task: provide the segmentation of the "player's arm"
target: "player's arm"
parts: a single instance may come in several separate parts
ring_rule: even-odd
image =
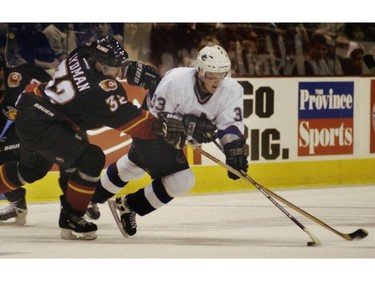
[[[152,93],[156,88],[161,80],[160,76],[153,67],[142,63],[138,61],[130,61],[129,65],[126,68],[124,72],[124,79],[126,76],[127,81],[130,85],[139,86],[151,91]]]
[[[126,112],[128,120],[127,122],[115,128],[134,137],[145,139],[151,139],[162,138],[168,143],[172,145],[177,149],[181,149],[184,145],[186,140],[186,131],[184,126],[182,117],[175,114],[165,113],[158,114],[158,119],[148,111],[138,108],[130,103],[129,102],[127,112]],[[131,114],[134,117],[130,117]]]
[[[245,138],[241,138],[236,140],[235,140],[224,145],[224,151],[226,158],[226,164],[227,164],[232,167],[239,171],[242,171],[246,173],[248,169],[248,161],[247,159],[249,155],[249,149]],[[232,173],[228,171],[228,177],[236,181],[239,177]]]
[[[218,137],[223,148],[226,158],[226,163],[237,170],[247,172],[248,168],[248,163],[249,149],[244,136],[243,111],[243,103],[242,92],[240,91],[237,93],[230,96],[238,98],[233,98],[232,102],[228,104],[226,108],[218,115],[216,119],[218,128]],[[232,173],[228,172],[228,177],[235,180],[239,178]]]

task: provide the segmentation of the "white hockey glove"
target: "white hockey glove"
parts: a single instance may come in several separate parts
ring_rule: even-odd
[[[183,119],[180,115],[176,114],[163,112],[164,113],[158,113],[158,119],[154,120],[152,126],[153,133],[157,135],[162,136],[164,140],[168,143],[172,145],[177,149],[182,149],[185,144],[187,136],[186,135],[186,131],[183,123]]]

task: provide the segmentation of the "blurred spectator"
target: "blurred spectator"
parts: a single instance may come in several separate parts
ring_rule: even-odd
[[[150,59],[152,64],[158,71],[159,75],[163,77],[166,72],[171,69],[177,66],[178,54],[175,40],[176,36],[176,25],[172,23],[160,23],[152,25],[151,34],[150,48],[152,51]]]
[[[225,25],[219,25],[216,31],[218,40],[222,43],[222,47],[226,50],[231,61],[231,75],[236,75],[244,72],[244,66],[242,58],[242,47],[238,33],[239,28],[238,24],[227,24]]]
[[[40,67],[45,70],[50,74],[52,74],[59,63],[59,61],[55,56],[54,52],[52,49],[46,36],[42,33],[40,24],[26,23],[20,24],[12,24],[12,35],[14,38],[16,45],[15,47],[18,52],[14,54],[16,57],[16,63],[19,64],[23,62],[34,64]]]
[[[70,52],[77,48],[77,38],[75,34],[73,29],[73,25],[68,23],[51,23],[46,26],[43,30],[43,34],[47,37],[51,47],[53,50],[56,57],[60,61],[64,60]]]
[[[120,41],[131,57],[153,65],[163,77],[166,71],[176,66],[189,66],[194,63],[199,47],[200,42],[213,40],[215,44],[220,45],[227,49],[232,63],[232,75],[274,76],[287,75],[343,75],[343,63],[347,69],[350,54],[357,48],[361,48],[367,53],[375,53],[375,24],[369,23],[176,23],[116,23],[44,23],[40,24],[30,23],[0,23],[0,52],[5,55],[10,67],[26,62],[41,63],[45,62],[44,68],[49,68],[52,61],[47,55],[49,48],[53,49],[54,55],[61,59],[77,45],[87,43],[105,34],[110,34]],[[315,33],[325,37],[325,51],[324,60],[311,58],[317,57],[317,50],[313,51],[309,41],[314,41]],[[46,47],[45,40],[37,35],[41,31],[51,47]],[[74,26],[68,29],[68,38],[66,25]],[[43,29],[38,28],[43,25]]]
[[[352,51],[347,59],[342,61],[342,65],[343,69],[345,75],[357,76],[359,75],[370,74],[370,73],[365,66],[363,61],[364,51],[362,48],[357,48]]]
[[[347,57],[349,57],[350,53],[355,49],[359,48],[364,49],[363,41],[365,34],[363,25],[358,23],[347,23],[345,26],[346,33],[350,40],[349,45]]]
[[[335,52],[337,56],[341,59],[346,58],[348,58],[349,52],[349,44],[350,40],[348,36],[344,33],[342,34],[338,34],[336,38],[334,43],[335,47]]]
[[[364,31],[364,36],[363,40],[366,41],[374,42],[375,40],[375,23],[367,23],[366,25],[366,29]]]
[[[299,69],[303,69],[303,65],[306,51],[309,40],[309,36],[307,31],[303,24],[279,24],[279,26],[283,31],[278,37],[280,52],[278,60],[279,60],[278,65],[279,75],[291,75],[293,71],[299,71]]]
[[[150,42],[152,23],[126,23],[124,29],[124,48],[127,52],[130,58],[134,60],[139,60],[147,64],[151,63],[150,62],[150,52],[151,54],[150,46]]]
[[[343,32],[345,28],[345,23],[318,23],[314,24],[314,30],[312,31],[313,33],[327,35],[334,38],[335,36],[336,38],[336,34],[339,33]]]
[[[77,46],[88,43],[92,35],[92,24],[90,23],[73,23],[73,29],[77,39]]]
[[[90,41],[94,41],[106,35],[110,35],[115,39],[122,44],[123,42],[123,36],[120,34],[116,33],[113,31],[111,23],[95,23],[93,24],[92,25],[92,34],[93,34],[89,40]]]
[[[314,34],[311,38],[308,49],[306,53],[305,58],[301,67],[296,66],[293,71],[292,75],[306,75],[310,76],[315,75],[334,75],[335,73],[333,67],[334,62],[329,56],[329,47],[326,36],[319,34]]]
[[[352,51],[349,56],[349,60],[350,64],[348,65],[351,66],[347,69],[346,70],[345,74],[354,75],[360,75],[362,74],[363,66],[362,64],[363,60],[364,52],[362,48],[357,48]]]
[[[199,24],[193,23],[183,23],[177,24],[176,31],[176,46],[178,50],[178,65],[181,66],[186,65],[187,60],[189,59],[192,61],[196,59],[198,52],[197,48],[200,43],[205,36],[205,35],[199,28]]]
[[[243,46],[240,46],[238,40],[236,44],[237,53],[241,51],[243,47],[243,51],[242,52],[244,68],[242,68],[241,59],[237,59],[237,73],[235,74],[242,75],[246,74],[251,75],[257,75],[255,76],[263,75],[267,76],[272,75],[278,75],[279,73],[272,41],[270,35],[259,37],[255,31],[250,31],[247,37],[243,41]],[[234,44],[232,42],[232,48],[234,48]]]

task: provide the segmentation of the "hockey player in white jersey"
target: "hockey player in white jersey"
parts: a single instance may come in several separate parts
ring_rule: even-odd
[[[207,143],[218,137],[226,155],[226,163],[238,170],[247,171],[248,165],[248,150],[244,136],[243,111],[243,88],[239,83],[228,75],[231,69],[231,62],[226,52],[221,46],[205,46],[198,54],[196,68],[181,67],[173,69],[166,73],[156,90],[147,97],[148,110],[155,115],[165,111],[174,115],[178,118],[183,118],[188,137],[197,143]],[[195,177],[182,150],[158,140],[142,140],[134,138],[128,154],[109,166],[102,175],[86,214],[93,219],[99,218],[100,213],[96,203],[103,203],[121,190],[129,181],[141,178],[147,172],[152,178],[152,182],[134,193],[108,201],[120,229],[124,236],[133,236],[136,232],[136,214],[143,216],[167,204],[174,198],[191,190],[195,183]],[[229,178],[238,179],[234,174],[228,173]]]

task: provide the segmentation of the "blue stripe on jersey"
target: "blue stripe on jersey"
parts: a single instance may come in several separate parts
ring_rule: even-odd
[[[228,134],[232,134],[236,135],[240,138],[243,138],[243,134],[241,132],[238,128],[239,127],[234,126],[230,126],[224,130],[218,130],[218,138],[221,139],[224,135]]]
[[[124,187],[126,183],[119,178],[118,174],[118,170],[116,165],[115,163],[110,165],[109,165],[106,172],[107,172],[108,177],[113,184],[120,188]]]
[[[162,203],[166,204],[172,200],[173,198],[168,195],[162,182],[161,179],[155,179],[152,183],[152,187],[154,192],[157,197]]]

